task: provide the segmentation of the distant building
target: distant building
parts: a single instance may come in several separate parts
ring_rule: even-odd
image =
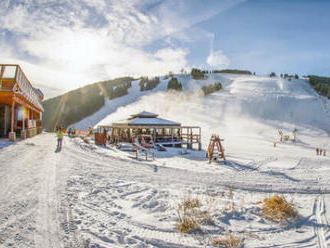
[[[32,86],[19,65],[10,65],[0,64],[0,137],[8,137],[9,135],[10,140],[15,141],[17,136],[22,138],[31,137],[42,132],[42,114],[44,110],[41,103],[44,97],[44,96],[40,89],[37,89]]]

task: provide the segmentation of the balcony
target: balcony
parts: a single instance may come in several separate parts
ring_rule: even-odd
[[[22,101],[27,104],[31,105],[39,111],[43,112],[43,108],[41,102],[43,97],[40,91],[36,91],[31,84],[27,78],[19,65],[0,65],[0,91],[4,92],[13,93],[13,95],[17,96],[18,100]]]

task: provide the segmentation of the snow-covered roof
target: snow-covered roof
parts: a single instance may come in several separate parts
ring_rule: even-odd
[[[150,126],[181,126],[181,123],[176,122],[160,118],[156,117],[159,115],[144,111],[142,112],[137,114],[131,115],[131,118],[124,120],[114,122],[112,125],[120,125],[137,126],[141,126],[145,125]]]
[[[155,118],[159,115],[150,112],[144,111],[140,112],[141,113],[131,115],[132,118],[138,117],[151,118]]]
[[[142,118],[138,117],[133,119],[128,122],[129,125],[163,125],[180,126],[181,124],[177,122],[172,121],[160,118]]]

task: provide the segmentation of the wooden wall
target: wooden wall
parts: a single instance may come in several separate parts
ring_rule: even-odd
[[[0,105],[0,137],[7,136],[9,128],[10,128],[10,110],[9,106],[5,105]]]
[[[2,89],[12,90],[12,87],[13,89],[15,83],[15,79],[8,79],[4,78],[3,80],[2,78]]]

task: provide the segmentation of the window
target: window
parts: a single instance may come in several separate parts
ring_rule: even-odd
[[[16,66],[5,66],[4,75],[3,73],[3,78],[7,78],[11,79],[15,78],[16,72]]]

